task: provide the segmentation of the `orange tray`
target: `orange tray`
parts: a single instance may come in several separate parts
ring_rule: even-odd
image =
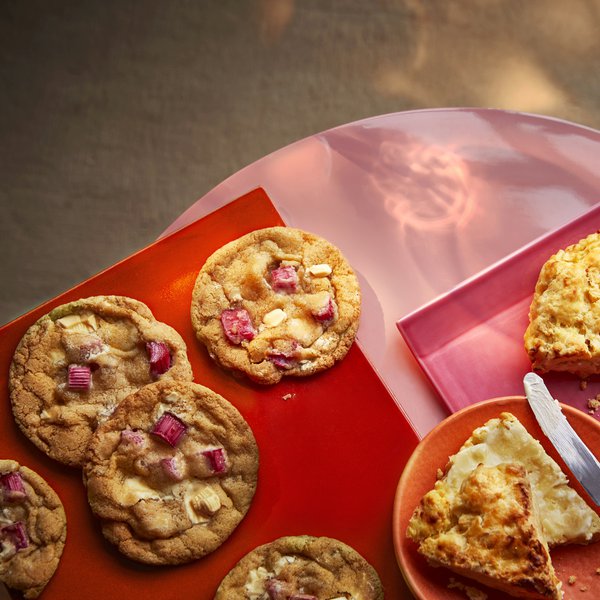
[[[392,511],[397,481],[419,438],[356,344],[342,362],[318,376],[283,381],[267,388],[233,377],[216,366],[195,338],[190,321],[191,292],[198,270],[213,251],[230,241],[253,230],[284,223],[263,190],[257,189],[198,221],[153,244],[10,323],[0,329],[0,421],[1,457],[12,458],[40,473],[55,489],[64,503],[68,525],[67,542],[58,570],[41,597],[47,600],[84,597],[89,600],[140,598],[210,600],[223,577],[243,555],[258,545],[284,535],[324,535],[340,539],[357,549],[379,572],[388,600],[412,598],[397,566],[392,539]],[[212,554],[191,564],[175,567],[148,567],[128,560],[103,539],[99,525],[89,509],[79,470],[68,468],[49,459],[21,434],[12,417],[7,388],[8,368],[18,341],[32,323],[55,306],[81,297],[110,294],[127,295],[147,303],[157,318],[178,330],[185,340],[196,381],[220,393],[237,407],[254,431],[260,450],[259,481],[255,498],[246,517],[226,542]]]

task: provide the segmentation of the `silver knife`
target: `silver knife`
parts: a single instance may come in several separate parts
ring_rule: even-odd
[[[600,506],[600,463],[573,429],[562,412],[558,402],[551,395],[541,377],[531,372],[526,374],[523,381],[526,395],[529,403],[544,434],[548,437],[562,458],[573,474],[592,498],[596,505]]]

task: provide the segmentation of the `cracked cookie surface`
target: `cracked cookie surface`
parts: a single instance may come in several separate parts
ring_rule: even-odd
[[[123,401],[109,418],[96,430],[87,452],[84,475],[90,506],[101,522],[103,535],[131,559],[150,564],[177,564],[195,560],[215,550],[226,540],[248,511],[256,488],[258,468],[258,449],[251,429],[236,408],[218,394],[198,384],[165,380],[146,386]]]
[[[10,369],[9,386],[13,413],[17,423],[25,435],[48,456],[70,466],[80,466],[93,431],[125,396],[158,378],[188,380],[193,378],[183,339],[173,328],[156,320],[146,305],[134,299],[117,296],[99,296],[79,300],[57,307],[30,327],[16,349]]]
[[[246,373],[252,380],[265,384],[277,383],[283,376],[307,376],[329,368],[346,355],[354,340],[360,316],[360,290],[357,276],[339,250],[326,240],[310,233],[288,227],[273,227],[255,231],[229,243],[210,256],[198,274],[192,297],[191,318],[198,339],[206,346],[211,357],[225,368]]]
[[[20,591],[25,598],[37,598],[57,569],[66,539],[66,518],[63,506],[57,494],[42,477],[30,469],[13,460],[0,459],[0,479],[2,484],[0,490],[0,580],[12,589]]]
[[[243,557],[221,582],[214,600],[262,600],[295,597],[311,600],[383,600],[384,594],[380,579],[371,565],[354,549],[338,540],[325,537],[299,536],[287,536],[258,547]]]

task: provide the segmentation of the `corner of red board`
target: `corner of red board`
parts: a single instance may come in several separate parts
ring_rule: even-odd
[[[241,557],[255,547],[284,535],[324,535],[342,540],[357,549],[378,571],[389,599],[411,598],[395,560],[392,538],[392,510],[396,486],[402,470],[419,439],[356,344],[344,360],[330,370],[317,376],[285,380],[275,386],[259,386],[220,370],[196,339],[190,321],[191,294],[197,273],[207,257],[224,244],[256,229],[285,224],[264,191],[259,188],[138,252],[0,328],[0,421],[3,457],[11,457],[37,471],[57,490],[66,508],[68,527],[67,543],[58,570],[43,593],[46,600],[80,597],[82,588],[89,600],[127,597],[134,590],[137,597],[212,599],[219,582]],[[103,540],[100,528],[89,510],[79,471],[56,463],[41,453],[20,432],[12,418],[8,389],[8,372],[14,349],[29,326],[54,307],[77,298],[110,294],[127,295],[146,303],[158,319],[177,329],[186,342],[196,381],[213,389],[233,403],[252,427],[260,449],[259,485],[249,513],[227,541],[211,555],[187,565],[173,568],[150,568],[127,560]]]

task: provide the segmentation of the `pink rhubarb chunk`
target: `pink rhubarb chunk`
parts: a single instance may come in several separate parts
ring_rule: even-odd
[[[175,457],[171,457],[169,458],[164,458],[160,460],[160,465],[167,477],[173,481],[182,481],[184,477],[184,474],[179,463]]]
[[[0,483],[2,487],[3,494],[3,498],[9,501],[19,501],[26,498],[26,493],[20,473],[16,472],[10,472],[0,476]]]
[[[65,346],[69,360],[75,363],[87,363],[95,356],[105,351],[106,347],[101,338],[94,334],[73,333],[64,337],[63,342]]]
[[[180,439],[186,431],[187,427],[178,417],[169,412],[165,412],[154,425],[151,433],[158,437],[173,447],[175,447]]]
[[[146,350],[149,356],[151,376],[156,377],[164,373],[170,369],[171,365],[171,358],[168,346],[163,342],[158,342],[152,341],[146,343]]]
[[[298,281],[298,276],[296,270],[291,266],[282,266],[271,271],[271,286],[274,291],[285,293],[294,293],[297,291]]]
[[[142,449],[145,445],[145,438],[142,432],[130,429],[126,429],[121,431],[120,438],[121,443],[133,449]]]
[[[209,450],[203,451],[202,453],[207,459],[209,463],[211,469],[214,473],[218,474],[225,473],[227,466],[227,460],[226,453],[224,448],[216,448]]]
[[[244,340],[249,341],[255,337],[256,333],[249,314],[245,309],[226,309],[221,314],[221,321],[225,334],[231,343],[238,345]]]
[[[91,387],[91,370],[89,366],[69,365],[68,370],[68,388],[74,390],[89,390]]]
[[[271,578],[266,581],[265,586],[265,590],[270,600],[287,600],[290,596],[291,591],[292,593],[292,586],[287,582],[279,580],[275,578]]]
[[[0,530],[0,539],[8,541],[11,544],[18,550],[28,547],[29,543],[27,533],[24,524],[20,521],[2,527]]]
[[[331,322],[335,317],[335,306],[333,300],[331,296],[329,296],[327,304],[316,311],[312,313],[314,318],[319,322],[323,324],[327,324]]]
[[[267,351],[267,357],[277,368],[285,370],[293,368],[298,365],[297,350],[299,344],[295,340],[291,340],[288,347],[284,349],[277,349],[273,348]]]

